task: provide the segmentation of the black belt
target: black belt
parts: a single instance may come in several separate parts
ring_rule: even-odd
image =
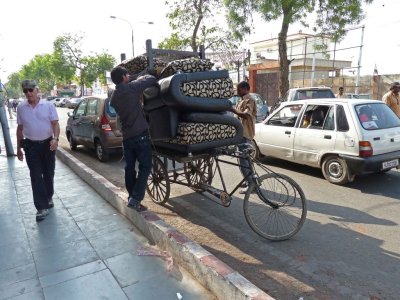
[[[50,137],[44,140],[36,140],[24,139],[28,142],[31,143],[40,144],[44,143],[49,142],[54,138]]]

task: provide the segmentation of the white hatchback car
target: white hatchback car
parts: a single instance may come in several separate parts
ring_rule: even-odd
[[[285,102],[262,123],[256,124],[255,140],[258,154],[274,157],[302,164],[321,168],[324,176],[329,182],[337,184],[345,184],[354,180],[355,175],[374,173],[382,173],[394,168],[399,168],[400,152],[400,120],[386,104],[377,100],[353,99],[311,99],[292,102]]]

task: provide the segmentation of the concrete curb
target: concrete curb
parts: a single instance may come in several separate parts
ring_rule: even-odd
[[[127,194],[107,180],[107,179],[95,172],[63,149],[59,148],[57,152],[57,156],[62,162],[68,166],[123,215],[129,219],[149,240],[160,248],[169,252],[176,263],[184,268],[188,271],[205,287],[220,299],[236,299],[271,300],[272,298],[241,275],[202,247],[163,221],[155,214],[149,211],[138,213],[126,206]]]

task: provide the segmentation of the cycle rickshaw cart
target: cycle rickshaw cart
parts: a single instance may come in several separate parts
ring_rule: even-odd
[[[153,164],[151,173],[148,180],[147,193],[154,202],[158,204],[166,203],[169,199],[172,183],[186,186],[198,192],[211,194],[211,200],[215,197],[220,200],[215,202],[225,207],[229,207],[233,199],[233,195],[246,180],[250,184],[244,197],[243,208],[245,218],[249,226],[259,235],[269,240],[278,241],[289,239],[299,231],[305,220],[307,211],[305,195],[299,185],[292,179],[285,175],[276,173],[261,163],[254,157],[255,149],[249,145],[240,151],[233,145],[211,148],[202,151],[183,153],[153,145]],[[228,191],[224,179],[221,164],[226,164],[241,168],[248,168],[248,174],[234,187],[232,191]],[[171,54],[198,55],[204,59],[204,50],[202,46],[199,53],[157,49],[152,49],[151,40],[146,40],[148,67],[153,68],[153,58],[155,54]],[[223,188],[217,188],[211,184],[216,173],[219,177]],[[247,166],[241,165],[239,160],[247,162]],[[258,175],[256,165],[263,174]]]
[[[153,154],[153,168],[148,180],[147,193],[154,202],[158,204],[166,203],[169,199],[172,183],[187,186],[198,192],[206,192],[219,199],[221,206],[229,207],[233,199],[233,195],[245,181],[249,180],[250,184],[244,197],[243,208],[245,218],[249,226],[259,235],[269,240],[278,241],[289,239],[299,231],[305,221],[307,211],[305,195],[299,185],[292,179],[285,175],[276,173],[251,156],[254,149],[250,148],[240,151],[236,150],[236,146],[216,149],[211,149],[206,153],[184,156],[163,149],[155,148]],[[244,159],[249,162],[249,174],[245,177],[234,187],[232,191],[228,191],[226,186],[221,168],[221,163],[240,167],[240,164],[226,158]],[[222,189],[212,187],[213,178],[217,173],[220,177]],[[258,175],[255,165],[259,166],[264,174]],[[172,169],[168,170],[168,159],[172,165]]]

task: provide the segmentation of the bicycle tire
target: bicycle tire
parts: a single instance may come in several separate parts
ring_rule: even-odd
[[[299,185],[291,178],[283,174],[269,173],[259,177],[257,185],[254,181],[245,195],[243,207],[245,218],[249,226],[259,235],[269,240],[276,241],[287,240],[296,234],[301,228],[306,218],[307,210],[306,199],[303,191]]]
[[[147,187],[146,185],[147,194],[151,197],[152,201],[158,204],[162,204],[166,203],[169,199],[170,193],[170,182],[167,169],[164,164],[159,157],[153,155],[152,169],[147,181]]]

